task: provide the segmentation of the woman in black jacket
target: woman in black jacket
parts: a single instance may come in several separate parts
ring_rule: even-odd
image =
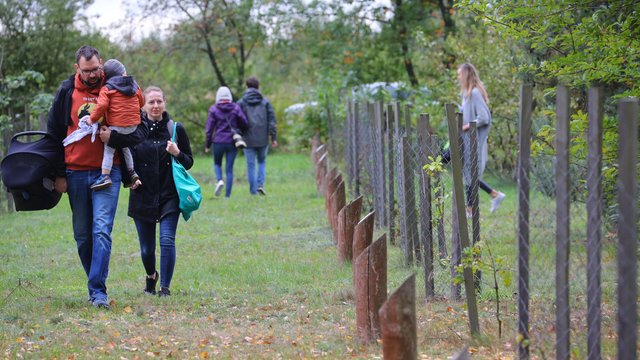
[[[145,102],[143,109],[142,121],[146,123],[149,129],[148,137],[132,150],[135,169],[142,182],[141,186],[130,191],[128,215],[133,218],[137,229],[140,244],[142,261],[147,274],[145,292],[151,294],[156,294],[156,284],[160,276],[160,288],[159,296],[168,296],[176,258],[175,237],[180,210],[179,201],[172,174],[172,157],[175,157],[187,170],[193,166],[193,159],[189,139],[182,124],[177,123],[176,134],[176,143],[171,141],[172,126],[173,122],[165,110],[165,98],[161,88],[150,86],[144,92]],[[161,250],[160,261],[160,275],[157,273],[155,261],[156,237],[156,224],[159,224],[159,241]]]

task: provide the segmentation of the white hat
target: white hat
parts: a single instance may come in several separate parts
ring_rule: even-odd
[[[220,87],[217,91],[216,98],[216,103],[218,103],[222,101],[223,100],[232,101],[232,97],[231,93],[230,88],[222,86],[224,87]]]

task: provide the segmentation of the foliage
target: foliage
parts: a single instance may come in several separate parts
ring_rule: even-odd
[[[264,38],[264,34],[259,11],[262,2],[251,0],[217,1],[211,0],[159,0],[146,5],[151,9],[159,7],[167,11],[182,13],[187,19],[178,24],[175,30],[177,35],[184,38],[186,44],[193,44],[197,50],[206,56],[215,76],[218,86],[228,86],[238,95],[241,91],[245,80],[250,74],[250,58],[255,48],[261,44]]]
[[[445,213],[445,202],[450,196],[448,192],[445,192],[444,184],[440,179],[440,174],[445,171],[441,155],[438,155],[434,158],[428,155],[428,162],[423,166],[423,170],[428,174],[430,178],[435,179],[432,183],[432,220],[433,228],[437,227],[438,223]]]
[[[7,76],[3,79],[0,79],[0,113],[3,117],[0,127],[0,132],[13,132],[16,130],[29,130],[30,126],[28,121],[29,115],[39,115],[48,111],[48,107],[51,102],[43,104],[43,102],[51,101],[51,97],[44,94],[32,95],[41,90],[45,79],[41,73],[32,70],[28,70],[16,76]],[[3,144],[2,150],[9,144]]]
[[[460,0],[456,5],[465,11],[472,12],[492,26],[497,28],[508,38],[522,43],[531,55],[531,61],[520,66],[519,70],[528,79],[550,84],[559,82],[572,87],[583,88],[593,84],[605,84],[613,89],[619,96],[640,95],[640,24],[640,17],[637,0],[610,1],[593,1],[571,0],[562,1],[544,0],[531,3],[527,1],[505,2]]]
[[[603,208],[604,214],[608,219],[607,226],[613,226],[617,217],[617,188],[616,184],[618,171],[618,136],[617,119],[612,116],[605,116],[603,120],[602,167],[602,178]],[[572,200],[585,203],[588,195],[588,190],[586,186],[588,145],[586,137],[589,123],[588,114],[579,110],[570,116],[570,135],[569,144],[571,192],[568,197]],[[556,129],[548,123],[541,126],[534,136],[531,146],[531,155],[534,163],[532,177],[536,179],[535,184],[538,190],[550,197],[556,196],[555,189],[555,161],[548,161],[556,157],[555,140]],[[552,110],[547,110],[546,115],[551,119],[555,114]]]
[[[71,66],[75,61],[75,52],[82,44],[90,44],[104,51],[108,46],[108,41],[101,35],[92,33],[83,34],[80,29],[89,27],[86,19],[80,15],[80,9],[88,5],[86,1],[78,0],[65,0],[61,1],[45,0],[2,0],[0,4],[0,78],[12,74],[18,74],[29,69],[41,73],[45,79],[43,83],[45,92],[54,92],[62,80],[69,76],[73,70]]]

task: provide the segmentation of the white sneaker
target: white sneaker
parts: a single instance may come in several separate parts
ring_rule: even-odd
[[[466,217],[467,219],[471,219],[473,215],[472,210],[468,208],[466,210]]]
[[[494,198],[491,201],[491,211],[492,213],[496,211],[507,196],[503,193],[498,191],[498,195]]]
[[[220,196],[222,190],[224,186],[224,182],[223,180],[219,180],[217,183],[215,190],[215,196]]]

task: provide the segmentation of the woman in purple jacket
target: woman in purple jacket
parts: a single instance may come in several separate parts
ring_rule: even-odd
[[[210,107],[208,114],[208,120],[206,126],[206,137],[205,152],[208,152],[213,143],[214,170],[217,180],[215,191],[215,195],[219,196],[225,184],[222,177],[222,159],[226,154],[226,167],[225,167],[227,186],[226,187],[226,197],[230,197],[233,183],[233,166],[237,154],[237,150],[233,136],[236,134],[241,134],[247,129],[249,125],[245,115],[238,104],[232,102],[232,96],[228,87],[220,87],[217,92],[216,97],[216,103]]]

